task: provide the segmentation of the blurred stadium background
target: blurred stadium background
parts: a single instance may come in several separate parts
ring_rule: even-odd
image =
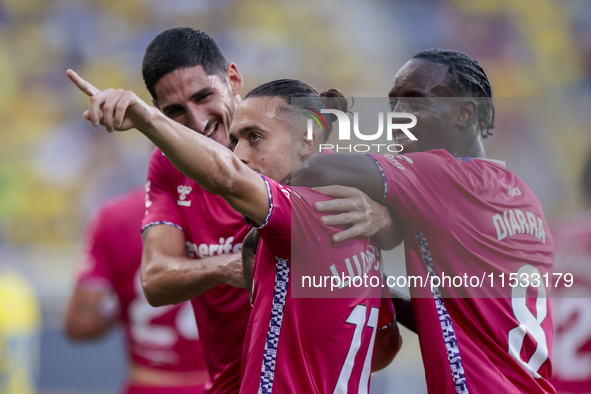
[[[498,121],[494,136],[485,142],[489,157],[506,160],[509,167],[527,181],[540,198],[550,222],[580,208],[577,184],[582,162],[590,149],[589,110],[591,87],[591,3],[584,0],[486,0],[344,1],[198,0],[0,0],[0,265],[21,272],[33,285],[40,305],[42,324],[37,382],[39,393],[115,393],[124,375],[122,336],[116,333],[91,345],[69,345],[60,332],[62,314],[69,294],[82,231],[100,202],[143,183],[151,146],[138,132],[109,135],[102,129],[93,129],[81,116],[88,100],[68,81],[64,70],[72,68],[100,88],[117,87],[133,90],[146,100],[150,99],[141,79],[140,67],[145,47],[159,32],[174,26],[191,26],[205,31],[216,39],[229,61],[236,62],[246,81],[245,93],[262,82],[285,77],[303,79],[321,90],[334,87],[356,96],[385,97],[396,71],[417,51],[435,46],[463,51],[480,61],[489,76],[496,97],[520,98],[495,101],[512,116]],[[417,338],[405,331],[403,349],[393,364],[375,376],[372,392],[426,393]],[[390,254],[393,273],[403,257],[397,252]]]

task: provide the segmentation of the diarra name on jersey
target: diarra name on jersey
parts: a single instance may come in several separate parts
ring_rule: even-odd
[[[536,217],[533,213],[516,209],[504,211],[503,214],[496,214],[492,216],[493,223],[495,227],[498,241],[504,240],[507,236],[513,236],[517,234],[526,234],[534,236],[545,244],[545,239],[544,222],[540,217]]]

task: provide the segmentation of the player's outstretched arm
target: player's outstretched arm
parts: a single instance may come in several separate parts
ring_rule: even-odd
[[[238,212],[258,223],[263,223],[268,213],[269,205],[267,189],[263,179],[244,164],[228,149],[214,141],[179,124],[168,118],[157,109],[146,104],[134,92],[109,89],[101,91],[69,69],[67,75],[78,88],[90,97],[90,106],[83,116],[96,126],[102,124],[110,132],[116,130],[120,131],[136,128],[158,146],[176,168],[202,186],[205,190],[221,196]]]
[[[93,339],[101,337],[109,331],[117,320],[117,311],[111,298],[104,293],[99,291],[77,288],[74,291],[67,308],[64,320],[64,330],[69,339],[77,341]]]
[[[226,283],[235,287],[244,287],[241,254],[237,253],[224,254],[200,259],[192,259],[184,256],[185,244],[185,238],[182,231],[174,227],[164,224],[148,226],[142,233],[144,241],[141,269],[141,275],[142,287],[147,300],[152,306],[175,304],[193,299],[220,284]]]

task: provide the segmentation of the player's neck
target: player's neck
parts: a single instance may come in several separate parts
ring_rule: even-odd
[[[282,180],[281,180],[280,184],[291,186],[291,172]]]
[[[452,153],[453,156],[459,158],[463,157],[480,158],[486,158],[485,150],[482,144],[482,139],[477,139],[471,144],[465,147],[462,147]]]

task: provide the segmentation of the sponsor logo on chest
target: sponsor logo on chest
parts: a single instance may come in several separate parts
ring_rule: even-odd
[[[198,244],[187,241],[185,245],[185,251],[188,258],[202,258],[231,253],[240,253],[242,248],[242,243],[234,243],[234,237],[231,236],[227,238],[221,237],[219,239],[219,243],[215,244],[208,244],[204,243]]]
[[[177,205],[181,206],[185,206],[187,207],[191,206],[191,201],[187,199],[188,194],[192,192],[192,187],[183,185],[179,185],[177,188],[177,192],[179,193],[179,198],[177,201]]]

